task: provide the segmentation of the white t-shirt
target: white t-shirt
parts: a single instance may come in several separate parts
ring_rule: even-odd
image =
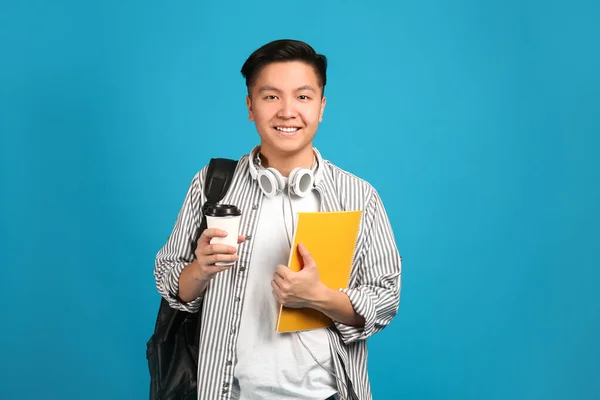
[[[329,371],[334,372],[327,332],[323,329],[300,332],[301,342],[296,333],[277,333],[275,329],[278,312],[278,304],[273,295],[271,284],[277,264],[287,265],[290,251],[290,242],[293,238],[292,227],[292,217],[298,211],[319,211],[319,194],[313,190],[309,195],[303,198],[291,195],[293,214],[290,210],[290,201],[287,194],[279,194],[272,198],[264,198],[260,212],[257,231],[253,241],[252,257],[248,271],[248,282],[242,311],[235,369],[233,391],[234,398],[242,400],[265,399],[292,400],[304,400],[325,399],[337,392],[336,378],[322,367],[326,367]],[[302,343],[306,345],[322,366],[316,363]]]

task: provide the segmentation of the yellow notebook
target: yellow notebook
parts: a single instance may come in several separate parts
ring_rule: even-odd
[[[345,211],[341,212],[299,212],[297,217],[296,230],[288,264],[289,268],[296,272],[302,269],[302,258],[297,249],[298,243],[302,243],[311,254],[316,263],[321,281],[327,286],[332,289],[346,288],[348,284],[359,227],[361,211]],[[332,326],[334,322],[322,312],[309,308],[294,308],[284,307],[280,305],[280,309],[276,325],[276,332],[303,331]]]

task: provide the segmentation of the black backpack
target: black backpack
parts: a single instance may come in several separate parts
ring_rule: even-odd
[[[150,374],[150,400],[197,400],[197,374],[202,308],[196,313],[191,313],[171,308],[165,299],[161,298],[160,305],[153,334],[147,344],[146,356]],[[230,186],[238,161],[227,159],[215,158],[211,160],[208,168],[204,192],[208,201],[202,205],[202,211],[210,204],[217,204],[226,194]],[[206,219],[203,213],[201,225],[193,241],[193,248],[194,252],[199,237],[206,227]]]

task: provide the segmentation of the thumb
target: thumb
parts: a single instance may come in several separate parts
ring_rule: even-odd
[[[302,243],[298,243],[298,250],[302,258],[303,262],[303,269],[308,268],[312,268],[316,267],[316,264],[311,254]]]

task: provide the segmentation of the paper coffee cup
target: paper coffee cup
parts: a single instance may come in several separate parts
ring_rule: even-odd
[[[207,222],[207,228],[216,228],[227,232],[227,236],[223,238],[219,237],[212,238],[210,242],[212,244],[224,244],[235,248],[237,253],[238,247],[238,240],[241,217],[241,211],[236,206],[230,205],[216,205],[207,207],[205,214]],[[220,266],[233,265],[235,262],[218,262],[214,264]]]

